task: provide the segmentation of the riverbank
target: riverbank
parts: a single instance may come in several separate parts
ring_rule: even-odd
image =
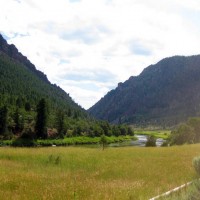
[[[63,139],[54,139],[36,140],[21,139],[9,140],[1,140],[0,142],[0,146],[61,146],[80,145],[87,145],[98,144],[100,143],[101,137],[89,137],[81,136],[79,137],[66,137]],[[121,143],[123,142],[136,140],[138,139],[134,136],[121,136],[115,137],[117,136],[113,136],[107,137],[106,135],[106,142],[107,144],[116,143]]]
[[[49,146],[78,146],[87,145],[91,147],[99,147],[101,138],[99,137],[86,137],[83,136],[79,137],[73,137],[61,139],[55,139],[35,140],[20,139],[14,140],[1,140],[0,142],[0,146],[12,146],[17,147],[42,146],[46,147]],[[137,135],[133,136],[120,136],[116,137],[114,136],[106,137],[106,144],[104,144],[108,147],[119,147],[132,146],[136,146],[145,147],[147,141],[148,135]],[[156,141],[156,146],[162,146],[162,145],[165,141],[165,140],[161,138],[157,138]]]

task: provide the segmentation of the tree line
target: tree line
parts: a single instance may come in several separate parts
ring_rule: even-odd
[[[16,106],[15,108],[11,108],[7,106],[0,106],[0,137],[3,139],[9,139],[18,137],[34,139],[60,138],[69,137],[84,136],[95,137],[104,135],[109,136],[134,135],[133,130],[129,126],[125,125],[112,125],[105,121],[98,121],[91,117],[82,118],[82,114],[69,109],[67,110],[60,110],[62,109],[53,110],[49,109],[48,102],[46,99],[42,98],[38,103],[34,111],[31,106],[28,102],[22,107]]]

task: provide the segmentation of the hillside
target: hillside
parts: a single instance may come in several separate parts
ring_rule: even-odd
[[[173,125],[183,121],[192,116],[200,116],[200,55],[187,57],[181,56],[176,56],[164,59],[154,65],[151,65],[143,70],[143,71],[139,76],[131,77],[123,83],[119,83],[117,88],[111,91],[92,107],[89,109],[89,113],[100,119],[105,119],[111,122],[117,123],[126,122],[136,124],[156,124],[166,126]]]
[[[86,137],[99,137],[104,134],[105,136],[133,135],[133,131],[128,127],[124,125],[118,126],[111,126],[108,122],[102,121],[98,121],[89,116],[87,112],[73,101],[69,95],[59,87],[50,83],[45,74],[35,68],[35,66],[24,56],[20,53],[14,45],[9,45],[0,34],[0,139],[12,139],[11,144],[16,145],[36,145],[32,143],[32,139],[62,139],[67,138],[67,142],[63,141],[58,141],[59,145],[87,143],[95,141]],[[79,138],[75,141],[68,139],[71,137],[76,137],[78,136],[85,136],[83,139]],[[31,143],[24,143],[19,139],[31,139]],[[52,145],[51,140],[43,145]],[[95,140],[96,144],[99,140],[99,139]]]
[[[0,34],[0,106],[4,105],[13,106],[16,102],[22,106],[28,101],[31,105],[33,109],[41,98],[47,98],[50,108],[54,110],[58,109],[66,110],[66,111],[70,109],[73,112],[78,112],[86,115],[85,111],[73,101],[69,95],[59,87],[54,84],[50,83],[45,74],[35,68],[35,67],[26,57],[21,54],[13,44],[9,45],[3,38]]]

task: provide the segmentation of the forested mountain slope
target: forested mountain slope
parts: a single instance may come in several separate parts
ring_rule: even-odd
[[[151,65],[145,69],[143,71],[139,76],[133,77],[133,76],[123,83],[119,83],[117,88],[111,91],[91,108],[88,110],[91,114],[100,119],[105,119],[117,123],[126,122],[136,124],[153,124],[172,125],[183,121],[192,116],[200,116],[200,55],[187,57],[181,56],[176,56],[164,59],[154,65]]]
[[[95,120],[94,118],[89,116],[87,112],[73,101],[69,95],[59,87],[50,83],[45,74],[35,68],[35,66],[25,57],[20,53],[14,45],[9,45],[0,34],[0,139],[11,139],[14,141],[13,145],[15,145],[15,139],[18,146],[29,145],[31,146],[36,144],[32,140],[39,139],[53,139],[82,136],[89,137],[99,137],[103,135],[110,136],[129,135],[133,135],[132,129],[124,125],[116,126],[111,126],[108,122]],[[82,141],[80,138],[79,145]]]
[[[15,104],[20,104],[17,106],[23,106],[26,102],[30,103],[31,107],[35,109],[35,106],[41,98],[47,98],[51,110],[52,109],[60,109],[72,112],[78,112],[79,114],[86,115],[85,111],[73,101],[69,95],[59,87],[55,85],[50,83],[45,74],[35,68],[35,67],[26,57],[19,53],[17,49],[14,45],[9,45],[0,34],[0,106],[7,104],[9,106],[15,106]]]

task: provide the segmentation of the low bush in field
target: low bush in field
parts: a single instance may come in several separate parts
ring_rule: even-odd
[[[182,124],[176,128],[176,129],[172,131],[170,139],[170,143],[173,145],[174,144],[178,145],[187,144],[199,143],[200,141],[200,136],[199,132],[200,128],[200,118],[189,118],[187,122],[183,124]]]
[[[15,140],[14,140],[11,145],[15,147],[32,147],[37,145],[35,141],[31,139],[25,138],[19,138]]]
[[[160,146],[162,147],[166,147],[170,144],[169,143],[168,141],[164,141],[162,145]]]
[[[195,157],[193,160],[193,165],[196,172],[200,177],[200,157]]]
[[[145,146],[148,147],[155,147],[156,145],[156,139],[153,135],[149,135],[151,136],[148,136],[147,141]]]

